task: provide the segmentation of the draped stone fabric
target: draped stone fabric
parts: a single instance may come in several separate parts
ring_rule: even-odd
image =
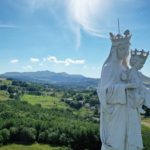
[[[100,116],[100,133],[102,144],[102,149],[100,150],[142,150],[143,148],[142,138],[141,134],[140,117],[139,111],[137,109],[133,109],[130,105],[129,101],[128,100],[128,93],[126,89],[126,84],[122,81],[120,77],[123,71],[125,71],[128,69],[127,64],[123,63],[123,61],[119,61],[117,55],[117,47],[112,46],[111,49],[110,53],[102,68],[101,77],[97,91],[100,102],[101,111]]]

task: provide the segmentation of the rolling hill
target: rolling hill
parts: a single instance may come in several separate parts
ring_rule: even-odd
[[[63,72],[61,73],[57,73],[49,71],[39,71],[35,72],[8,72],[0,75],[2,77],[12,79],[23,81],[30,82],[34,82],[48,84],[53,84],[59,86],[64,86],[70,88],[86,88],[84,89],[94,88],[94,89],[96,88],[98,83],[98,79],[85,77],[86,76],[78,75],[68,74]]]

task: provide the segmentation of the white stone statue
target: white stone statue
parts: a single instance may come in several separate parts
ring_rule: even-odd
[[[132,71],[135,69],[129,69],[128,65],[127,58],[129,54],[129,50],[131,34],[128,29],[124,32],[124,36],[117,34],[116,36],[111,33],[110,32],[110,36],[112,43],[110,54],[103,65],[101,75],[101,79],[97,90],[100,101],[101,110],[100,121],[100,133],[102,144],[101,150],[143,150],[143,145],[141,133],[141,129],[140,116],[139,107],[145,102],[149,107],[150,101],[150,93],[147,88],[147,92],[146,87],[142,86],[147,93],[145,98],[141,94],[139,101],[141,101],[138,106],[133,105],[138,103],[138,99],[135,99],[137,94],[138,88],[141,88],[137,82],[134,82],[134,77],[137,78],[135,74],[140,74],[137,69],[133,75]],[[150,78],[147,77],[141,74],[140,79],[140,84],[146,79],[150,84]],[[127,79],[125,78],[127,74]]]

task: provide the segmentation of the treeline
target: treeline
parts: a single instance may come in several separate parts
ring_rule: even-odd
[[[0,145],[17,142],[26,144],[30,144],[36,142],[50,144],[54,145],[67,146],[74,150],[82,150],[86,149],[91,150],[100,150],[99,128],[99,124],[90,121],[86,121],[82,118],[80,116],[74,115],[70,109],[66,110],[56,109],[47,109],[43,108],[39,105],[33,106],[25,102],[17,101],[7,101],[3,102],[0,102]]]
[[[21,81],[15,80],[8,80],[11,81],[10,84],[2,84],[1,82],[0,89],[0,90],[4,90],[8,92],[10,94],[10,98],[19,99],[21,95],[24,95],[22,94],[27,93],[35,95],[42,95],[42,93],[45,89],[46,90],[44,86],[45,85],[33,83],[29,83]]]

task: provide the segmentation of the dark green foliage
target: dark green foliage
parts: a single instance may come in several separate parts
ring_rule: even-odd
[[[99,128],[99,124],[95,123],[91,121],[85,121],[85,119],[73,114],[71,110],[66,110],[54,108],[52,109],[47,109],[43,108],[38,105],[33,106],[26,102],[16,101],[7,101],[3,102],[0,102],[0,144],[6,144],[9,142],[19,142],[29,144],[34,142],[45,143],[55,145],[65,145],[70,147],[75,150],[82,150],[86,149],[91,150],[100,150]]]
[[[46,140],[47,134],[45,132],[41,132],[38,137],[38,141],[41,143],[44,143]]]
[[[16,92],[17,92],[17,91],[16,87],[11,86],[9,87],[8,87],[7,91],[9,91],[7,92],[11,94]]]
[[[19,137],[20,139],[19,134],[19,128],[15,127],[11,127],[9,128],[10,132],[10,138],[11,142],[19,141]]]
[[[83,96],[80,94],[76,94],[74,97],[74,99],[78,101],[83,100]]]
[[[20,130],[20,141],[22,141],[26,143],[33,143],[36,139],[36,133],[37,133],[36,129],[27,127],[22,127]]]
[[[59,140],[60,144],[67,145],[73,141],[73,139],[68,137],[66,133],[62,133],[59,137]]]
[[[0,90],[7,90],[8,86],[7,88],[7,85],[1,85],[0,88]]]
[[[67,102],[66,100],[66,103],[70,105],[70,107],[77,109],[80,109],[82,106],[82,104],[77,101],[69,101]]]
[[[0,146],[1,144],[2,142],[3,144],[3,137],[4,136],[0,135]]]
[[[13,80],[12,83],[12,85],[19,86],[22,82],[21,81]]]
[[[54,144],[59,143],[59,132],[57,131],[52,131],[54,132],[49,132],[47,138],[47,142],[50,144]]]
[[[4,128],[5,129],[0,130],[0,137],[1,143],[6,144],[9,142],[10,136],[10,131],[8,129]]]
[[[143,108],[145,112],[144,116],[146,117],[150,117],[150,109],[148,107],[144,106],[143,107]]]

